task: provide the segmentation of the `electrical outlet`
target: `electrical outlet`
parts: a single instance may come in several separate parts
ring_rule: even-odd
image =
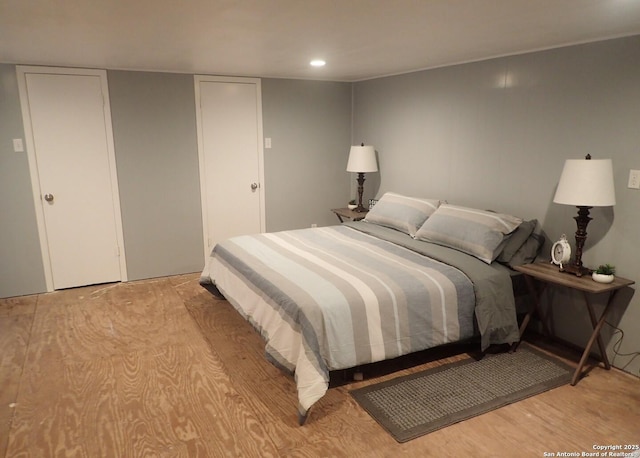
[[[635,170],[631,169],[630,171],[628,184],[628,188],[636,189],[640,189],[640,170]]]

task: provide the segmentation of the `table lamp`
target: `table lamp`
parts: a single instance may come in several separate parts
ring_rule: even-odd
[[[347,169],[348,172],[354,172],[358,173],[358,204],[354,211],[359,212],[365,212],[368,210],[362,205],[363,187],[366,172],[378,172],[375,150],[374,146],[365,146],[363,142],[360,146],[351,146],[348,160]]]
[[[560,204],[573,205],[579,209],[576,218],[577,230],[575,234],[576,246],[575,259],[568,265],[564,266],[563,270],[580,276],[590,273],[588,268],[583,267],[581,258],[587,235],[586,229],[588,224],[592,219],[589,215],[590,208],[598,206],[615,206],[615,194],[611,159],[591,159],[590,154],[583,159],[576,160],[572,159],[566,160],[553,201]]]

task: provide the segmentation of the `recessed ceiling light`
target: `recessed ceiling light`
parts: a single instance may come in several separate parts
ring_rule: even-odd
[[[310,62],[310,65],[316,67],[321,67],[327,64],[326,63],[324,60],[319,59],[315,59]]]

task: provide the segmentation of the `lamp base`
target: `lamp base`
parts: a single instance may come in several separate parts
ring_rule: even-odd
[[[363,212],[367,212],[368,210],[364,207],[362,202],[363,194],[363,186],[365,179],[365,173],[363,172],[358,172],[358,180],[357,178],[358,186],[358,205],[353,211],[361,213]]]
[[[587,236],[586,228],[592,218],[589,216],[589,212],[592,207],[588,206],[577,206],[578,210],[578,215],[574,217],[577,225],[577,229],[575,234],[576,246],[576,251],[574,260],[568,265],[561,267],[560,271],[571,273],[579,277],[586,275],[590,275],[592,271],[582,265],[582,259],[583,249]]]
[[[585,275],[590,275],[592,272],[592,270],[587,268],[583,266],[579,266],[571,264],[567,265],[563,265],[559,268],[560,272],[564,272],[568,273],[581,277]]]

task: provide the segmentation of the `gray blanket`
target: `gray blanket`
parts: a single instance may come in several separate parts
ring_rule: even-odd
[[[490,344],[516,342],[519,337],[509,271],[496,265],[489,265],[459,251],[413,239],[397,231],[365,222],[352,222],[337,226],[235,237],[216,245],[200,279],[204,286],[214,285],[244,317],[258,329],[266,341],[267,358],[275,364],[295,374],[299,401],[299,411],[303,419],[312,404],[322,397],[328,388],[329,371],[347,368],[391,358],[443,344],[464,340],[480,332],[483,350]]]
[[[488,264],[462,252],[439,245],[416,240],[400,232],[392,230],[376,225],[359,221],[344,223],[361,231],[409,248],[424,255],[451,265],[461,270],[469,277],[473,284],[476,298],[475,310],[478,328],[481,335],[481,346],[483,351],[491,344],[513,343],[519,341],[519,331],[517,322],[511,276],[510,270],[502,265],[497,263]]]

